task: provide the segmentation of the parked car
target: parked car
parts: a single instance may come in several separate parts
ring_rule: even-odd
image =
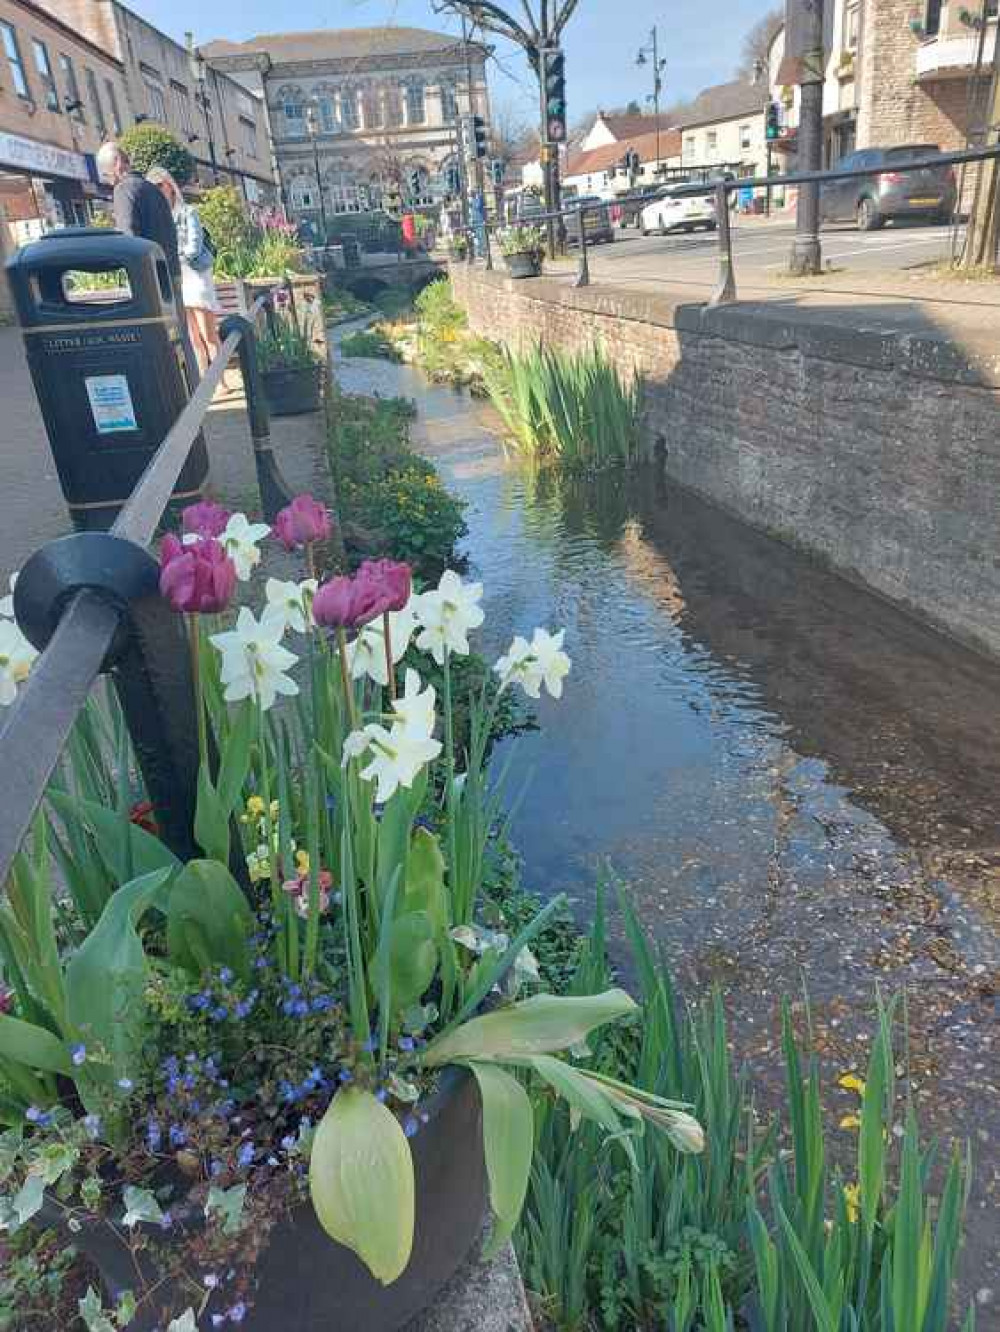
[[[568,244],[578,244],[580,239],[580,211],[585,207],[584,222],[588,244],[609,243],[615,241],[615,231],[608,203],[597,196],[583,196],[569,201],[567,205],[570,211],[564,219]]]
[[[825,221],[856,220],[859,230],[870,231],[881,227],[886,220],[922,215],[945,224],[950,221],[956,205],[956,183],[954,171],[948,165],[934,166],[916,171],[905,171],[905,163],[940,155],[942,149],[932,144],[914,144],[887,148],[868,148],[849,155],[836,165],[842,169],[871,168],[871,175],[832,182],[822,187],[820,198],[821,218]]]
[[[661,187],[657,185],[648,185],[640,187],[626,198],[615,201],[619,210],[618,223],[620,228],[634,227],[638,229],[641,225],[641,216],[644,209],[653,197],[659,194]]]
[[[691,195],[670,191],[662,197],[646,205],[641,214],[640,225],[644,236],[656,231],[663,235],[675,230],[692,231],[700,227],[710,231],[715,230],[717,226],[716,206],[714,196],[708,193]]]

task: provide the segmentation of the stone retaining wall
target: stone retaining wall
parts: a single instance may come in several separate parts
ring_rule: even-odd
[[[569,349],[599,344],[625,370],[637,369],[646,377],[648,438],[664,452],[668,475],[755,525],[804,549],[835,569],[975,647],[1000,656],[1000,353],[990,347],[977,354],[934,335],[866,327],[860,313],[855,323],[773,304],[739,305],[715,310],[663,296],[598,287],[576,290],[555,279],[519,281],[458,263],[450,269],[457,298],[468,311],[473,331],[519,348],[541,340]]]

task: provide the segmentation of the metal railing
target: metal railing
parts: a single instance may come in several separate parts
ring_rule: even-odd
[[[221,322],[221,347],[196,390],[146,468],[109,532],[80,532],[51,541],[30,557],[16,581],[14,608],[18,624],[41,654],[0,726],[0,757],[9,776],[0,810],[0,890],[27,833],[77,717],[100,673],[109,672],[121,703],[139,766],[166,842],[180,856],[194,855],[193,826],[198,764],[194,687],[182,621],[159,595],[159,564],[149,548],[219,382],[235,353],[238,357],[245,390],[251,439],[264,516],[270,522],[291,496],[271,448],[269,415],[257,361],[255,323],[260,314],[275,318],[269,294],[256,300],[248,317],[233,315]]]
[[[737,300],[729,203],[729,194],[746,189],[766,189],[770,198],[771,190],[816,183],[820,186],[842,180],[876,178],[887,171],[902,173],[983,163],[1000,158],[1000,143],[982,148],[959,151],[893,163],[889,166],[823,170],[782,175],[724,178],[709,183],[696,182],[676,184],[651,193],[630,192],[599,203],[583,204],[533,214],[523,220],[532,225],[565,227],[565,218],[579,219],[578,233],[574,225],[572,239],[579,241],[580,252],[574,286],[585,287],[591,282],[586,216],[617,205],[637,203],[648,206],[664,198],[715,196],[719,257],[719,278],[708,304],[713,307]],[[484,226],[464,228],[468,238],[466,259],[470,264],[475,259],[473,239],[485,235],[486,267],[493,268],[489,234],[505,224],[493,222]]]

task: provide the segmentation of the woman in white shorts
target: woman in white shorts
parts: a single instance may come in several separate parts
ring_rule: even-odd
[[[160,190],[170,206],[177,231],[178,245],[182,276],[182,296],[185,309],[189,333],[202,373],[218,351],[217,315],[220,311],[213,276],[213,254],[206,242],[204,229],[197,208],[186,201],[174,177],[164,167],[154,166],[147,172],[146,179]]]

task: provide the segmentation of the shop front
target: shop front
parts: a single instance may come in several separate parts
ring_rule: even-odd
[[[14,243],[23,244],[45,231],[65,226],[88,225],[102,208],[101,197],[103,192],[92,156],[8,132],[0,132],[0,202]]]

